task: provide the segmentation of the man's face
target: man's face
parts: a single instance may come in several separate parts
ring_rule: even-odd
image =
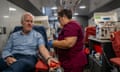
[[[22,23],[24,32],[25,31],[31,31],[33,26],[33,17],[29,15],[25,15],[23,22]]]

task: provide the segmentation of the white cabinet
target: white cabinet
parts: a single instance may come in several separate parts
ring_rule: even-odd
[[[50,28],[48,20],[48,16],[35,16],[34,23],[35,25],[44,26],[46,30],[47,34],[47,37],[51,36],[50,35]]]

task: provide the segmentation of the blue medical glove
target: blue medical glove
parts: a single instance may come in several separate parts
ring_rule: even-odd
[[[48,43],[48,47],[51,48],[53,47],[53,40],[49,40]]]

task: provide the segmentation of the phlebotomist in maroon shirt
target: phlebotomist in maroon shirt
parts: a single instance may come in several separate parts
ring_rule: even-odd
[[[59,61],[61,62],[61,66],[64,68],[64,72],[83,72],[84,67],[87,62],[86,56],[85,55],[83,51],[83,34],[81,25],[75,21],[71,20],[72,18],[72,14],[71,10],[65,9],[64,9],[59,12],[58,13],[58,18],[60,23],[62,27],[61,32],[60,32],[57,40],[51,41],[51,43],[56,50],[56,52],[58,55]]]

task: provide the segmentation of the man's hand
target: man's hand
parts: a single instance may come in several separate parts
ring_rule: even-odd
[[[14,57],[7,57],[5,60],[8,65],[8,66],[12,64],[17,61]]]

